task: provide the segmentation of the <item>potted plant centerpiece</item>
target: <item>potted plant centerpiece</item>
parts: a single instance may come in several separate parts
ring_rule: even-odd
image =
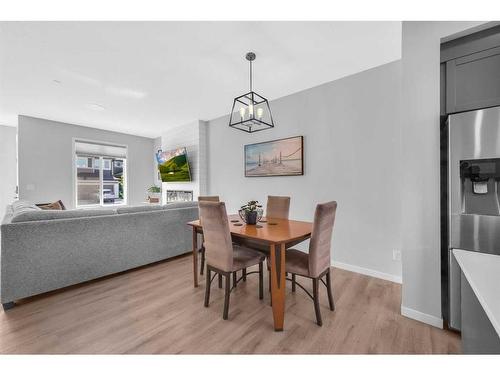
[[[254,225],[262,218],[263,211],[258,201],[249,201],[247,204],[243,205],[239,211],[240,218],[247,224]]]
[[[161,198],[161,187],[159,186],[154,185],[147,189],[148,193],[148,201],[151,203],[159,203]]]

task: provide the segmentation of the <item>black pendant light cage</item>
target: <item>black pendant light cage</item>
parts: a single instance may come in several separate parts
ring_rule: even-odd
[[[246,132],[251,133],[275,127],[274,124],[270,107],[267,99],[252,91],[248,93],[240,96],[234,99],[229,126]]]
[[[252,90],[252,62],[256,57],[253,52],[248,52],[246,58],[250,63],[250,91],[234,99],[230,117],[229,126],[248,133],[252,133],[272,128],[274,127],[274,123],[269,103],[267,99]]]

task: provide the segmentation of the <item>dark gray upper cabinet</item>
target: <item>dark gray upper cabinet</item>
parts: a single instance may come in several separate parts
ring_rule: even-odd
[[[452,113],[459,112],[500,105],[500,47],[496,47],[462,57],[453,59],[446,62],[446,113]]]

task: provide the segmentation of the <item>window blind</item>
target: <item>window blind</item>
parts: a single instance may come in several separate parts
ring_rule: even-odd
[[[110,157],[117,158],[126,158],[127,154],[127,147],[125,146],[102,144],[95,142],[75,140],[75,153],[79,155],[90,155]]]

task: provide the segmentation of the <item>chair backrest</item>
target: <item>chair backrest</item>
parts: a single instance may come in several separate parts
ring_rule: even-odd
[[[198,198],[198,202],[207,201],[216,202],[220,202],[219,196],[199,196]],[[201,222],[201,216],[200,218],[200,224]]]
[[[331,251],[331,241],[337,206],[336,200],[322,204],[318,204],[316,208],[313,226],[309,248],[309,276],[313,277],[317,277],[324,271],[330,267]]]
[[[266,217],[269,218],[284,219],[288,219],[289,215],[290,197],[282,196],[268,196],[267,202],[266,213]]]
[[[204,244],[207,264],[225,272],[231,271],[233,263],[233,249],[228,218],[224,202],[199,201],[199,206],[200,218],[202,226],[204,238]]]
[[[207,201],[218,202],[220,201],[219,196],[199,196],[198,199],[199,203],[201,201]]]

